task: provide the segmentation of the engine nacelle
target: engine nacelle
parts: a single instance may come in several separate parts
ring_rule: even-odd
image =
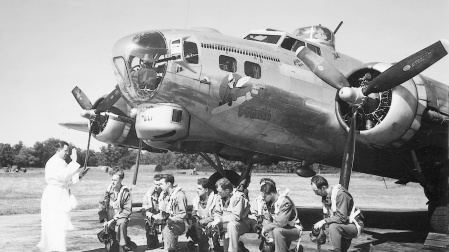
[[[175,141],[183,139],[188,136],[189,130],[190,115],[186,110],[178,105],[169,103],[163,104],[144,104],[139,104],[136,119],[136,132],[138,137],[144,140],[159,141]],[[147,142],[153,147],[154,145]]]
[[[99,125],[93,126],[95,130],[93,130],[94,136],[99,141],[112,144],[117,145],[121,144],[127,137],[132,126],[131,123],[120,121],[112,117],[106,115],[101,117]],[[124,116],[128,116],[128,107],[125,101],[121,97],[114,105],[114,106],[109,109],[111,113]],[[99,133],[95,133],[96,130]]]
[[[360,111],[356,130],[360,132],[357,136],[357,140],[361,142],[374,147],[391,148],[396,148],[402,146],[412,138],[421,126],[421,119],[424,111],[427,106],[427,93],[422,79],[419,75],[390,90],[378,94],[379,102],[377,108],[373,111]],[[347,78],[351,86],[358,87],[368,84],[365,77],[367,76],[373,79],[392,65],[385,63],[370,63],[364,65],[348,74]],[[351,110],[348,104],[336,98],[336,110],[337,118],[341,126],[347,131],[349,130],[350,118]]]

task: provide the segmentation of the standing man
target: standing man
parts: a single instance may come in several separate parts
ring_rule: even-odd
[[[132,200],[130,190],[129,188],[122,184],[124,178],[124,174],[123,170],[116,170],[112,176],[112,182],[108,189],[107,194],[109,198],[108,217],[108,222],[105,223],[110,229],[115,231],[116,241],[119,242],[119,251],[123,252],[132,250],[132,244],[130,240],[127,235],[127,226],[129,221],[129,217],[132,212]]]
[[[361,219],[362,215],[360,211],[356,208],[352,197],[346,189],[339,184],[333,187],[330,187],[327,180],[323,177],[318,175],[312,176],[311,183],[312,189],[315,193],[317,195],[322,197],[323,208],[323,212],[326,217],[322,220],[314,224],[314,229],[321,229],[325,224],[328,228],[331,242],[336,252],[344,251],[345,252],[349,249],[352,239],[359,236],[363,229],[364,225]]]
[[[147,247],[150,249],[155,248],[159,246],[159,242],[157,234],[157,230],[154,224],[154,219],[151,217],[159,212],[159,198],[162,190],[159,183],[161,178],[161,174],[155,174],[153,184],[146,193],[143,198],[142,204],[142,208],[141,210],[145,217],[145,226],[147,242]]]
[[[207,188],[209,181],[207,178],[200,178],[197,182],[197,194],[193,200],[193,206],[192,215],[193,223],[190,232],[196,233],[197,237],[197,241],[193,240],[198,243],[199,250],[200,252],[209,251],[209,245],[207,236],[203,230],[207,225],[210,222],[214,220],[213,217],[212,212],[214,208],[216,200],[216,196],[213,191],[209,188]],[[218,250],[219,244],[215,244]]]
[[[171,252],[177,250],[177,240],[179,235],[183,234],[186,230],[187,227],[186,220],[187,213],[186,215],[187,200],[185,194],[180,186],[174,186],[174,179],[173,175],[167,174],[161,175],[160,186],[163,192],[167,192],[167,197],[160,197],[163,202],[159,205],[161,213],[152,216],[157,221],[162,221],[165,219],[164,215],[168,213],[168,218],[166,219],[166,223],[163,228],[162,233],[164,241],[164,248]]]
[[[208,226],[214,227],[220,224],[226,232],[224,242],[224,252],[238,252],[239,243],[239,237],[243,234],[249,231],[249,222],[248,215],[250,210],[250,206],[244,193],[234,189],[232,184],[227,178],[221,178],[216,183],[217,192],[220,197],[216,202],[215,208],[213,212],[214,217],[214,221],[209,223]]]
[[[276,252],[287,252],[292,241],[298,240],[301,234],[302,228],[299,224],[296,208],[292,200],[287,196],[283,194],[279,194],[274,183],[265,183],[260,190],[263,196],[264,201],[267,203],[268,211],[271,216],[264,223],[262,233],[264,235],[271,231],[274,240]]]
[[[70,191],[70,185],[76,183],[84,176],[88,169],[78,173],[80,166],[76,161],[77,157],[76,149],[72,148],[72,153],[70,157],[72,161],[67,165],[66,160],[69,154],[69,143],[62,141],[57,144],[56,152],[47,162],[45,168],[45,180],[47,184],[42,196],[41,205],[41,239],[37,246],[40,250],[45,252],[54,251],[66,251],[66,231],[73,229],[69,213],[72,209],[76,207],[76,200]]]

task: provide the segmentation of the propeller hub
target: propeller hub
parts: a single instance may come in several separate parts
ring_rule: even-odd
[[[352,106],[358,106],[363,105],[366,99],[366,96],[364,96],[361,89],[360,88],[344,87],[339,90],[338,94],[340,99],[346,102]]]
[[[88,110],[84,109],[80,112],[80,116],[82,117],[90,120],[94,118],[95,116],[95,111],[93,110]]]

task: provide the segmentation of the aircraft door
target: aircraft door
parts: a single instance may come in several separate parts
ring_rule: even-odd
[[[188,37],[184,38],[174,39],[170,41],[171,56],[176,58],[173,63],[171,69],[174,74],[182,76],[196,80],[200,80],[201,70],[201,62],[199,50],[200,49],[200,45],[195,38]]]

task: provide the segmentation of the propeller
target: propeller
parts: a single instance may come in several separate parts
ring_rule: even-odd
[[[76,86],[72,91],[72,93],[78,103],[83,110],[81,114],[84,117],[88,118],[90,122],[88,140],[86,154],[84,164],[84,171],[86,171],[90,147],[90,143],[92,132],[94,122],[95,124],[99,123],[102,119],[100,113],[104,112],[109,109],[117,102],[120,97],[120,92],[118,86],[107,96],[96,105],[95,103],[93,107],[91,102],[81,89]]]
[[[340,184],[346,188],[349,188],[349,181],[353,166],[355,150],[357,113],[359,108],[370,110],[376,104],[371,94],[386,91],[401,84],[417,75],[429,67],[448,54],[449,48],[449,42],[445,40],[441,40],[402,60],[380,74],[371,81],[364,89],[351,87],[348,81],[339,70],[322,57],[306,47],[300,47],[296,52],[297,57],[313,72],[322,80],[331,86],[337,89],[339,98],[349,104],[352,108],[352,118],[348,133],[348,138],[345,147],[340,176]]]

